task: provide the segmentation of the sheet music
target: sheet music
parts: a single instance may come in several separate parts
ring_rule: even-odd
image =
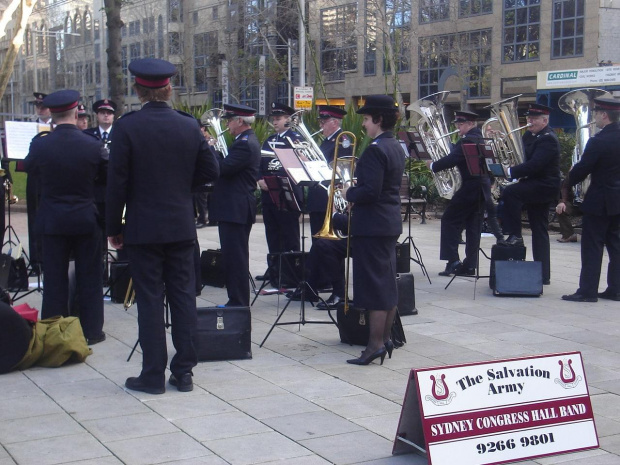
[[[35,122],[25,122],[5,121],[6,135],[6,144],[7,150],[6,157],[11,160],[23,160],[28,155],[31,141],[39,132],[51,130],[48,125],[41,125]]]

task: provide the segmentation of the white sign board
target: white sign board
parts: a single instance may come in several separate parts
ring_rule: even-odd
[[[308,110],[312,108],[313,96],[313,87],[306,87],[294,86],[294,109],[297,110],[306,109]]]
[[[537,86],[538,90],[546,89],[561,88],[597,87],[613,85],[620,85],[620,66],[610,66],[608,67],[601,67],[585,69],[578,69],[554,71],[542,71],[537,73]]]
[[[456,456],[460,465],[495,464],[599,447],[582,360],[579,352],[566,353],[454,366],[439,367],[413,370],[409,383],[415,385],[417,396],[407,396],[401,414],[401,424],[405,424],[406,404],[414,401],[408,397],[417,397],[420,417],[426,452],[432,465],[453,464]],[[399,424],[396,441],[401,437],[407,437],[406,429]],[[395,453],[399,452],[395,442]]]

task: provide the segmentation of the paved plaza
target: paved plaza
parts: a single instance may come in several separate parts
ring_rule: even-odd
[[[36,368],[0,376],[0,465],[79,464],[83,465],[142,464],[287,464],[294,465],[345,464],[427,464],[427,459],[416,455],[392,456],[391,452],[410,369],[568,351],[582,352],[600,443],[600,449],[524,462],[528,464],[576,464],[599,465],[620,464],[620,303],[604,300],[589,304],[564,302],[559,297],[576,291],[580,266],[580,243],[558,244],[558,233],[551,236],[552,279],[541,298],[500,298],[492,296],[487,279],[457,278],[447,290],[443,290],[449,279],[437,276],[446,264],[439,259],[440,220],[432,219],[423,226],[414,218],[411,232],[432,280],[431,285],[413,262],[418,314],[402,317],[408,343],[382,365],[352,366],[344,360],[358,356],[362,347],[341,344],[335,325],[280,326],[274,330],[262,348],[258,347],[287,300],[277,296],[260,296],[252,308],[252,360],[200,363],[194,371],[194,391],[183,394],[168,385],[164,396],[124,390],[125,378],[138,375],[142,360],[139,352],[126,361],[137,336],[136,307],[125,311],[121,305],[105,302],[105,342],[95,345],[86,363],[54,369]],[[262,223],[255,224],[251,236],[251,275],[264,273],[267,249]],[[225,289],[205,287],[197,305],[210,306],[227,302]],[[197,230],[202,250],[219,247],[217,227]],[[13,212],[12,223],[22,243],[27,244],[24,212]],[[298,321],[300,302],[295,302],[285,311],[282,321]],[[307,320],[328,320],[328,314],[306,305]],[[41,295],[34,293],[18,301],[40,308]],[[494,238],[483,238],[481,245],[488,255]],[[482,258],[481,273],[488,273],[489,262]],[[524,237],[531,260],[530,236]]]

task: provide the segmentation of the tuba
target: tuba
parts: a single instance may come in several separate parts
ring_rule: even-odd
[[[213,130],[216,141],[214,145],[214,149],[222,153],[223,157],[226,157],[228,154],[228,150],[224,134],[228,129],[222,130],[221,123],[221,118],[224,111],[223,109],[212,109],[205,112],[202,117],[209,125]]]
[[[531,126],[528,124],[519,127],[519,122],[517,110],[518,100],[521,94],[500,101],[486,107],[491,109],[492,117],[485,121],[482,126],[483,137],[493,139],[493,150],[496,157],[502,165],[510,167],[518,165],[525,161],[525,154],[520,131]],[[511,183],[504,178],[497,178],[498,184],[505,185]]]
[[[321,150],[313,137],[317,133],[311,134],[305,125],[302,119],[303,110],[299,110],[291,116],[291,128],[299,134],[304,140],[300,142],[290,141],[293,148],[303,153],[309,160],[316,161],[322,161],[328,164]]]
[[[442,91],[425,97],[408,106],[407,110],[411,111],[410,125],[416,127],[420,134],[425,148],[434,162],[450,154],[451,148],[449,137],[459,131],[448,132],[447,126],[443,112],[443,103],[450,92]],[[455,192],[460,188],[462,181],[461,173],[454,167],[437,173],[432,173],[439,195],[447,199],[451,199]]]
[[[593,88],[584,88],[571,91],[561,96],[558,102],[559,108],[566,113],[573,115],[576,121],[576,142],[572,159],[572,167],[581,160],[588,139],[594,135],[597,131],[594,125],[592,110],[594,106],[593,99],[601,97],[611,97],[610,93],[601,89]],[[579,203],[583,202],[585,194],[590,184],[590,175],[583,181],[574,187],[574,202]]]

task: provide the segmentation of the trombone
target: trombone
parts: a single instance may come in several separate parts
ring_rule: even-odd
[[[355,151],[357,139],[354,133],[347,131],[342,131],[336,138],[331,182],[328,191],[328,200],[324,223],[320,231],[312,237],[331,240],[347,239],[346,250],[344,312],[347,313],[349,308],[349,297],[348,293],[350,270],[350,236],[349,232],[351,224],[351,216],[349,211],[348,215],[346,236],[341,232],[335,230],[333,224],[333,213],[334,207],[338,212],[343,213],[347,210],[349,205],[345,198],[342,196],[341,189],[336,189],[336,176],[339,175],[343,187],[350,187],[353,183],[353,176],[356,160],[355,155]],[[341,144],[345,149],[352,147],[352,156],[339,160],[338,153]],[[350,139],[343,139],[342,144],[340,139],[345,136],[350,137]],[[338,201],[334,200],[338,195]],[[343,162],[339,166],[338,162]]]

